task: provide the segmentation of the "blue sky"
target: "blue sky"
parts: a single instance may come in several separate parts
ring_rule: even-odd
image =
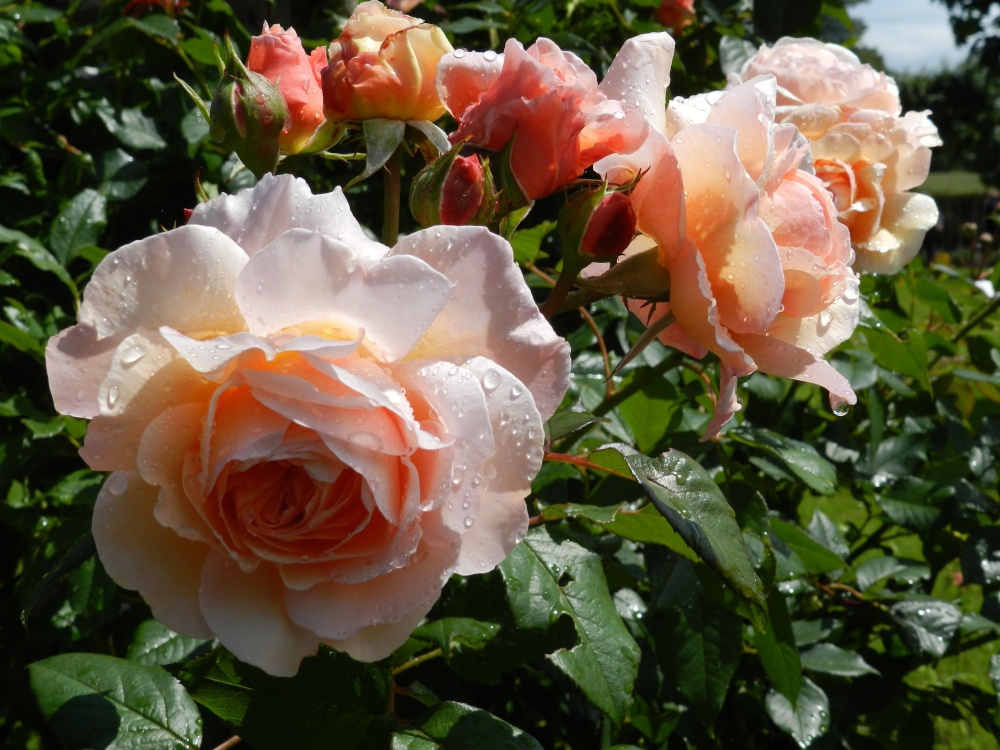
[[[957,50],[955,46],[945,6],[931,0],[870,0],[852,7],[851,13],[869,25],[861,41],[863,45],[879,49],[890,70],[914,72],[942,67],[942,63],[954,66],[965,58],[967,49]]]

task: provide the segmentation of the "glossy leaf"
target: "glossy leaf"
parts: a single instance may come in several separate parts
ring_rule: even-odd
[[[150,666],[174,664],[192,657],[195,653],[208,647],[209,641],[178,635],[155,620],[147,620],[138,627],[127,652],[127,660]]]
[[[638,671],[639,649],[617,612],[609,592],[599,557],[569,540],[553,538],[545,528],[532,530],[499,567],[507,587],[507,596],[518,627],[530,629],[545,629],[565,614],[573,620],[579,642],[571,649],[561,649],[549,655],[552,662],[573,681],[594,704],[618,723],[624,718],[629,696]]]
[[[808,678],[803,678],[802,688],[797,701],[793,703],[780,693],[772,692],[767,695],[766,706],[768,714],[777,726],[791,736],[800,748],[806,748],[829,730],[830,722],[829,712],[830,708],[829,701],[824,691]]]
[[[56,656],[30,664],[31,684],[43,712],[49,719],[54,729],[70,744],[82,747],[99,747],[111,750],[132,750],[140,748],[193,750],[201,745],[201,720],[194,702],[177,680],[162,669],[138,664],[104,655],[75,653]]]
[[[524,731],[483,710],[466,704],[446,700],[434,707],[429,714],[418,722],[419,729],[445,750],[481,750],[486,747],[492,750],[542,750],[542,746]],[[425,750],[419,745],[402,745],[413,750]]]
[[[742,427],[737,429],[730,430],[727,434],[745,444],[756,448],[768,455],[781,461],[794,474],[807,484],[811,489],[822,494],[832,494],[837,485],[836,469],[831,463],[821,456],[811,445],[780,435],[769,430]]]
[[[877,670],[867,663],[860,654],[828,643],[819,643],[801,652],[800,656],[802,668],[809,671],[848,677],[854,677],[869,674],[881,674]]]
[[[903,638],[914,653],[940,658],[945,654],[958,628],[961,618],[961,612],[955,605],[939,600],[897,602],[889,609],[894,620],[900,628]]]

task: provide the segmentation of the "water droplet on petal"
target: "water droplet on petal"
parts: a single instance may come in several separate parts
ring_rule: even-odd
[[[131,346],[122,353],[121,357],[121,361],[125,366],[133,365],[144,357],[146,353],[143,349],[138,346]]]
[[[483,52],[483,59],[488,62],[492,62],[496,60],[498,56],[496,52],[491,50]]]
[[[119,386],[113,385],[109,387],[107,395],[107,404],[109,408],[113,408],[118,401],[120,393]]]
[[[488,393],[496,389],[500,384],[501,378],[498,372],[492,369],[487,369],[482,376],[482,383],[484,390]]]
[[[849,404],[845,401],[841,400],[836,402],[832,405],[832,409],[834,414],[841,417],[847,415],[850,409]]]

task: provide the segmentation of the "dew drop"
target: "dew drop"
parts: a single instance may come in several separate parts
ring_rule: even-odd
[[[119,399],[120,391],[118,386],[114,385],[109,387],[107,395],[107,404],[109,408],[113,408]]]
[[[482,379],[482,384],[487,393],[491,392],[497,388],[500,384],[501,380],[499,373],[492,369],[487,369],[484,373]]]
[[[129,483],[127,477],[123,474],[119,473],[115,473],[110,476],[105,484],[105,486],[109,493],[116,496],[121,496],[127,491]]]
[[[495,62],[498,56],[496,52],[491,50],[488,50],[483,53],[483,59],[488,62]]]
[[[511,388],[510,395],[510,400],[515,400],[521,397],[525,390],[520,386],[516,385]]]
[[[122,363],[127,366],[135,364],[145,356],[146,352],[141,348],[137,346],[131,346],[122,353],[121,358]]]
[[[460,59],[465,57],[467,52],[463,49],[458,49],[453,52],[453,56],[456,58]]]
[[[466,529],[471,528],[475,522],[475,519],[471,516],[466,516],[463,523]]]
[[[847,415],[850,409],[849,405],[846,401],[840,400],[832,404],[832,410],[835,415],[841,417]]]

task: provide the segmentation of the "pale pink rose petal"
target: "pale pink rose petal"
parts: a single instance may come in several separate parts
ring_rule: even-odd
[[[205,225],[217,228],[231,238],[251,257],[290,229],[302,228],[324,234],[339,240],[350,246],[360,258],[369,261],[382,257],[388,250],[384,245],[369,239],[351,212],[348,202],[339,186],[329,193],[313,194],[306,182],[291,175],[274,175],[266,174],[253,189],[220,196],[196,207],[187,225]]]
[[[416,610],[426,612],[434,601],[453,570],[457,549],[457,538],[447,545],[420,544],[406,565],[379,576],[377,580],[350,585],[333,582],[321,583],[303,591],[288,591],[285,596],[289,617],[300,626],[316,634],[324,640],[342,640],[369,626],[391,623]]]
[[[640,112],[657,132],[664,133],[666,91],[670,83],[670,70],[675,47],[673,38],[664,31],[635,36],[626,40],[613,61],[599,88],[610,99],[618,100]]]
[[[492,360],[511,373],[528,388],[543,419],[550,417],[556,410],[568,386],[570,365],[568,344],[552,330],[551,326],[539,311],[515,264],[509,243],[482,227],[439,227],[410,234],[394,248],[393,255],[411,255],[424,261],[455,284],[454,290],[441,312],[410,354],[413,359],[440,359],[460,363],[477,354]]]
[[[290,677],[296,674],[302,659],[316,653],[320,639],[313,633],[297,625],[289,618],[284,601],[285,590],[276,571],[272,566],[264,565],[249,573],[242,571],[236,563],[219,553],[214,552],[209,555],[205,565],[200,592],[201,611],[211,631],[223,646],[245,663],[258,667],[275,676]]]
[[[290,230],[252,258],[236,283],[236,297],[253,332],[264,334],[297,328],[302,323],[346,325],[346,330],[336,338],[353,338],[363,330],[368,344],[384,361],[395,361],[408,354],[445,306],[453,290],[453,284],[424,263],[408,257],[386,257],[366,266],[360,263],[352,249],[327,236],[304,230]],[[400,320],[400,311],[391,301],[407,298],[406,320]],[[419,287],[422,293],[415,298],[409,291]]]
[[[130,335],[116,349],[98,391],[100,414],[94,417],[88,429],[81,455],[91,468],[100,471],[130,471],[136,469],[136,455],[141,437],[149,422],[162,412],[181,403],[198,401],[208,397],[211,387],[178,356],[157,331]]]
[[[214,229],[203,227],[183,227],[129,244],[109,255],[99,264],[85,290],[83,303],[78,314],[79,324],[50,339],[46,352],[47,369],[56,407],[63,413],[90,418],[101,411],[97,390],[114,356],[113,352],[125,338],[135,332],[156,330],[164,324],[188,333],[223,330],[233,332],[245,329],[245,324],[236,306],[233,291],[234,282],[247,260],[246,253]]]
[[[438,95],[448,110],[460,121],[467,109],[476,103],[479,99],[496,81],[504,64],[504,55],[493,52],[474,52],[463,50],[457,50],[453,53],[444,55],[438,64],[436,80],[436,87]]]
[[[182,538],[155,521],[153,510],[157,497],[157,488],[145,483],[134,473],[113,473],[105,483],[96,500],[92,530],[96,546],[103,566],[120,586],[139,591],[150,605],[153,615],[167,627],[190,637],[213,638],[213,632],[199,610],[199,589],[201,573],[209,550],[205,545]]]
[[[420,607],[405,615],[395,622],[370,626],[360,631],[352,637],[341,640],[332,640],[326,641],[331,647],[348,654],[357,661],[374,662],[388,657],[398,648],[417,627],[434,604],[437,599],[431,599]]]
[[[852,405],[857,402],[856,396],[846,378],[821,357],[774,337],[755,334],[745,334],[737,337],[739,342],[763,371],[769,374],[815,384],[824,388],[829,392],[831,405],[836,412],[843,404]]]
[[[889,197],[883,209],[881,227],[870,240],[857,246],[858,257],[854,267],[858,271],[884,274],[895,273],[904,267],[919,251],[927,231],[937,223],[939,213],[935,201],[929,196],[916,193],[899,193]]]
[[[765,329],[777,315],[784,289],[782,269],[771,234],[757,215],[759,196],[757,188],[744,169],[734,150],[735,130],[713,125],[693,125],[684,130],[671,141],[683,175],[688,236],[693,239],[711,285],[711,296],[717,301],[720,322],[733,332],[761,331]],[[693,287],[690,277],[677,275],[672,265],[667,265],[672,280],[682,281],[679,287]],[[675,315],[683,314],[690,320],[679,301],[672,299]],[[678,291],[677,285],[672,283],[672,295]],[[712,348],[708,343],[694,336],[704,345]]]

